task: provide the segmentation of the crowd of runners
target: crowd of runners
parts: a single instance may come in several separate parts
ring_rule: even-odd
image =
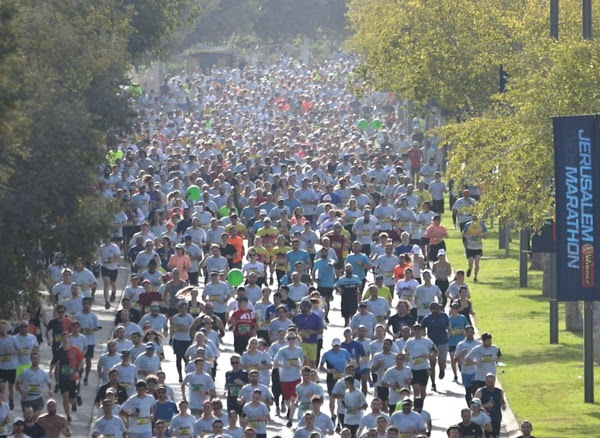
[[[288,433],[299,438],[318,438],[339,433],[343,438],[408,438],[432,436],[432,417],[427,411],[427,399],[441,379],[452,379],[464,387],[464,403],[446,406],[456,412],[457,424],[443,431],[443,435],[466,438],[499,436],[506,401],[495,380],[501,352],[488,332],[476,338],[470,294],[476,294],[486,226],[471,210],[481,195],[478,185],[444,180],[444,151],[427,129],[432,122],[409,115],[403,101],[382,92],[356,98],[352,61],[340,59],[309,68],[292,61],[167,75],[158,90],[147,90],[133,100],[138,116],[131,134],[108,157],[98,184],[100,195],[117,200],[123,208],[114,218],[116,232],[99,244],[97,260],[79,260],[67,267],[63,254],[55,253],[48,269],[53,285],[49,291],[51,307],[26,303],[15,322],[0,321],[0,379],[6,382],[0,412],[0,436],[70,437],[71,414],[84,404],[95,403],[99,410],[90,430],[94,437],[265,438],[273,416],[282,417]],[[95,308],[115,311],[114,339],[95,339],[101,327]],[[462,234],[465,258],[449,262],[445,240]],[[81,399],[81,386],[97,384],[101,380],[95,401]],[[130,272],[122,295],[116,280],[125,266]],[[52,364],[40,364],[40,350],[52,348]],[[160,364],[170,356],[177,365],[169,376]],[[20,402],[24,417],[11,416],[15,401]],[[531,423],[523,422],[521,436],[530,437]]]

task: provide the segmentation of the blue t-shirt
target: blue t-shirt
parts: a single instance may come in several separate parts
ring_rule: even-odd
[[[455,347],[460,342],[465,339],[464,329],[468,324],[467,318],[464,315],[460,314],[455,316],[449,316],[449,321],[451,332],[452,333],[449,337],[449,346]]]
[[[300,261],[304,263],[304,265],[308,267],[310,262],[310,256],[307,251],[301,250],[296,251],[292,250],[287,253],[286,257],[289,264],[289,268],[288,273],[289,274],[295,270],[295,266],[296,262]]]
[[[306,315],[302,313],[299,313],[296,318],[296,325],[299,332],[306,330],[319,330],[323,328],[323,320],[314,312],[309,315]],[[303,337],[302,341],[303,343],[316,344],[318,340],[318,335],[313,334],[306,338]]]
[[[347,257],[346,262],[351,264],[353,267],[353,272],[361,281],[365,279],[366,275],[366,270],[365,266],[370,264],[370,259],[366,255],[361,253],[357,254],[352,253]],[[362,265],[357,264],[360,262]]]
[[[318,271],[317,277],[318,279],[318,285],[321,287],[326,287],[333,288],[335,283],[335,272],[333,264],[333,260],[328,258],[322,259],[322,258],[315,261],[314,267],[314,271]]]
[[[294,210],[297,208],[302,206],[301,202],[297,199],[286,199],[284,202],[285,206],[287,207],[290,214],[293,214]]]
[[[412,253],[412,252],[414,245],[410,244],[406,245],[400,244],[395,249],[395,255],[399,256],[403,254]]]
[[[447,329],[449,324],[449,319],[446,313],[441,313],[436,316],[432,313],[423,318],[421,322],[422,326],[427,329],[427,335],[429,339],[435,343],[433,344],[440,345],[446,344],[449,342]]]
[[[362,282],[355,274],[348,278],[345,274],[344,276],[340,277],[336,283],[335,287],[342,289],[342,295],[347,295],[356,294],[359,288],[362,284]]]
[[[322,363],[326,364],[327,369],[335,368],[338,372],[343,373],[347,364],[349,363],[351,359],[350,355],[346,349],[342,348],[336,353],[333,349],[326,352],[322,357]]]
[[[355,360],[358,365],[361,358],[366,355],[363,345],[357,341],[353,340],[350,342],[342,342],[340,347],[348,352],[351,360]],[[360,369],[360,368],[357,364],[356,369],[357,373]]]
[[[157,401],[155,405],[156,409],[155,420],[166,420],[170,422],[174,415],[178,413],[177,405],[170,400],[164,403]]]

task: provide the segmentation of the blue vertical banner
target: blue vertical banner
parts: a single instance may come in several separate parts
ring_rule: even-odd
[[[558,301],[591,301],[600,300],[600,292],[596,286],[596,278],[600,278],[598,271],[599,264],[595,261],[596,252],[600,251],[600,182],[600,115],[560,117],[553,118],[554,132],[556,211],[556,230],[558,262],[556,275],[557,275]]]

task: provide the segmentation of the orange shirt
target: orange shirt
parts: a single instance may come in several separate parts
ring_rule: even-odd
[[[401,280],[405,278],[405,274],[404,273],[407,268],[411,267],[411,265],[407,264],[403,264],[405,265],[397,265],[394,269],[394,276],[396,280],[397,281]]]
[[[180,256],[174,253],[169,259],[168,266],[172,269],[177,268],[180,273],[180,280],[188,281],[189,277],[187,271],[189,269],[192,267],[191,261],[188,255]]]
[[[229,238],[229,243],[233,245],[236,248],[238,256],[237,257],[233,259],[233,263],[238,263],[243,261],[244,251],[244,246],[243,239],[238,236],[234,238],[232,237]]]

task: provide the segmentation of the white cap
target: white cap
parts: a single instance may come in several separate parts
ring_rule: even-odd
[[[334,338],[332,341],[332,346],[337,346],[335,345],[340,346],[341,344],[341,340],[338,338]]]
[[[419,246],[418,245],[414,245],[412,251],[413,254],[417,255],[421,254],[421,250]]]
[[[443,249],[442,249],[438,251],[438,256],[444,255],[444,256],[446,255],[446,251]]]

